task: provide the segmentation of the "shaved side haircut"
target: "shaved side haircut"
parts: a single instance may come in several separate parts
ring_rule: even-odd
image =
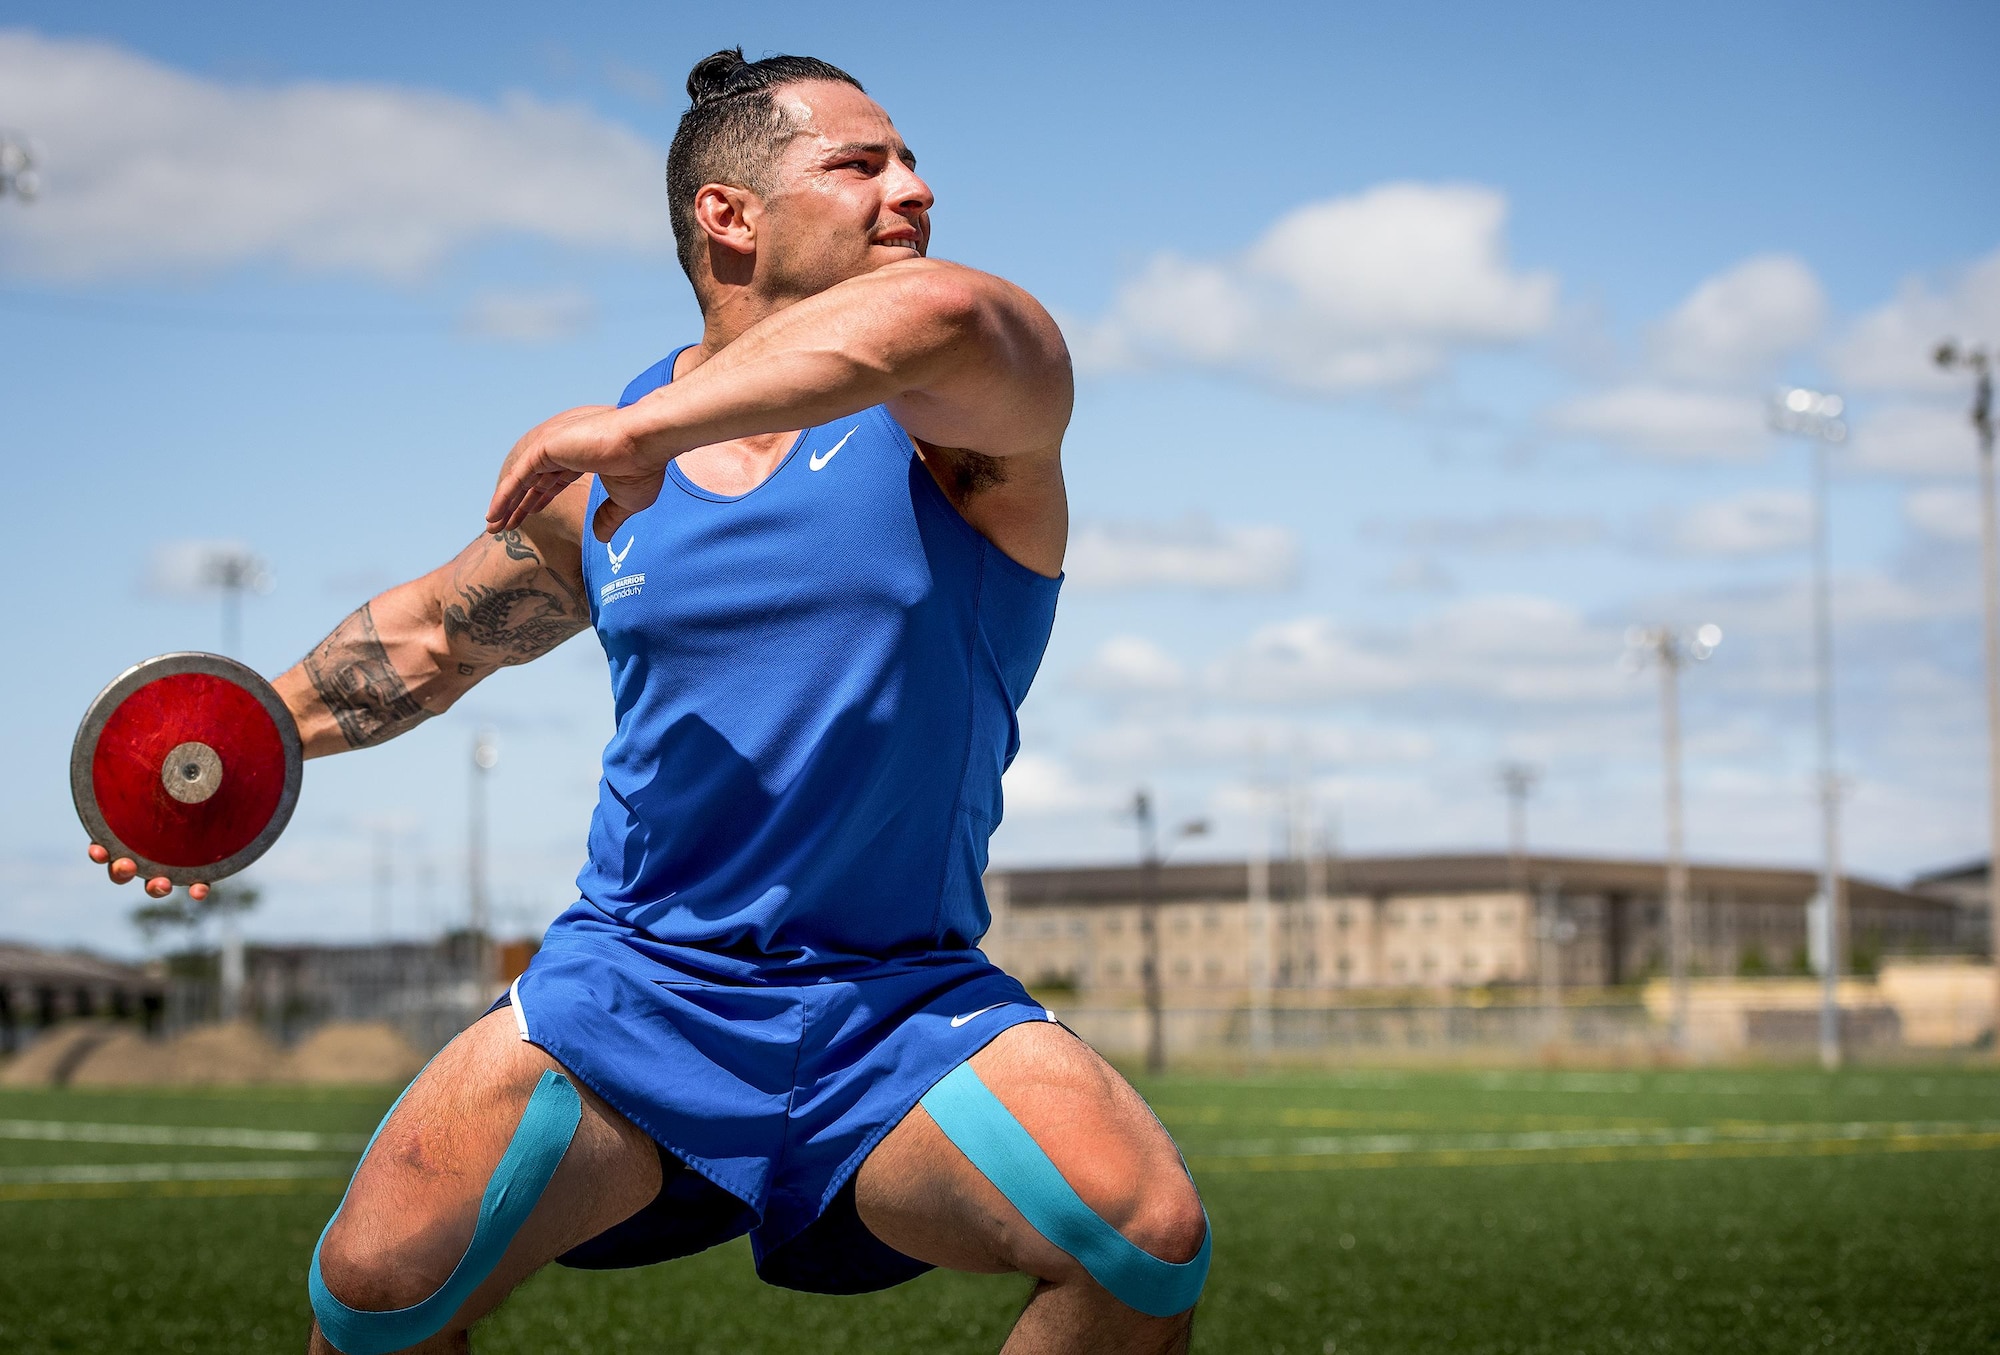
[[[763,196],[769,194],[768,171],[775,156],[794,130],[773,96],[782,86],[807,81],[835,81],[866,91],[853,76],[827,62],[805,56],[779,55],[746,62],[739,47],[716,52],[700,61],[691,70],[686,86],[691,105],[681,118],[669,152],[666,179],[678,258],[691,283],[696,283],[704,238],[694,219],[695,195],[705,184],[718,183],[744,188]]]

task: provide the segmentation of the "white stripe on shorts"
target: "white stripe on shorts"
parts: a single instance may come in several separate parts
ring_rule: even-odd
[[[519,990],[520,977],[517,977],[510,986],[509,991],[510,1001],[520,1040],[529,1043],[530,1038],[525,1010],[522,1005]]]

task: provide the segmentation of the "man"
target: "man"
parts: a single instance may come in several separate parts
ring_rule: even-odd
[[[579,892],[507,999],[445,1048],[386,1117],[314,1255],[314,1351],[467,1350],[467,1328],[548,1261],[591,1267],[647,1265],[749,1232],[764,1279],[817,1292],[865,1292],[938,1266],[1036,1277],[1008,1351],[1181,1351],[1208,1257],[1206,1218],[1172,1142],[1130,1086],[974,948],[989,920],[979,882],[1025,695],[1052,623],[1068,521],[1059,453],[1073,392],[1059,331],[1033,299],[1000,279],[927,259],[932,195],[888,116],[846,72],[805,57],[746,62],[733,50],[698,63],[667,168],[677,246],[703,312],[703,336],[634,381],[619,406],[569,410],[527,434],[504,461],[484,535],[444,568],[364,604],[277,683],[313,756],[371,745],[411,729],[500,667],[527,661],[593,624],[609,657],[617,715]]]

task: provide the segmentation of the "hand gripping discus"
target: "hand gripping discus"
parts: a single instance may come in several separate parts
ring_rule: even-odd
[[[304,759],[295,721],[269,682],[242,663],[211,653],[181,652],[149,659],[123,672],[93,700],[76,734],[69,768],[76,811],[93,842],[138,864],[141,878],[164,877],[176,885],[214,882],[243,870],[267,850],[286,827],[297,802]]]

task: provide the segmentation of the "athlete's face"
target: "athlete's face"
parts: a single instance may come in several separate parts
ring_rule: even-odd
[[[760,282],[774,294],[809,295],[894,261],[923,256],[928,250],[933,193],[915,171],[915,160],[885,111],[869,96],[843,83],[814,81],[786,87],[775,95],[799,131],[780,151],[756,246]]]

